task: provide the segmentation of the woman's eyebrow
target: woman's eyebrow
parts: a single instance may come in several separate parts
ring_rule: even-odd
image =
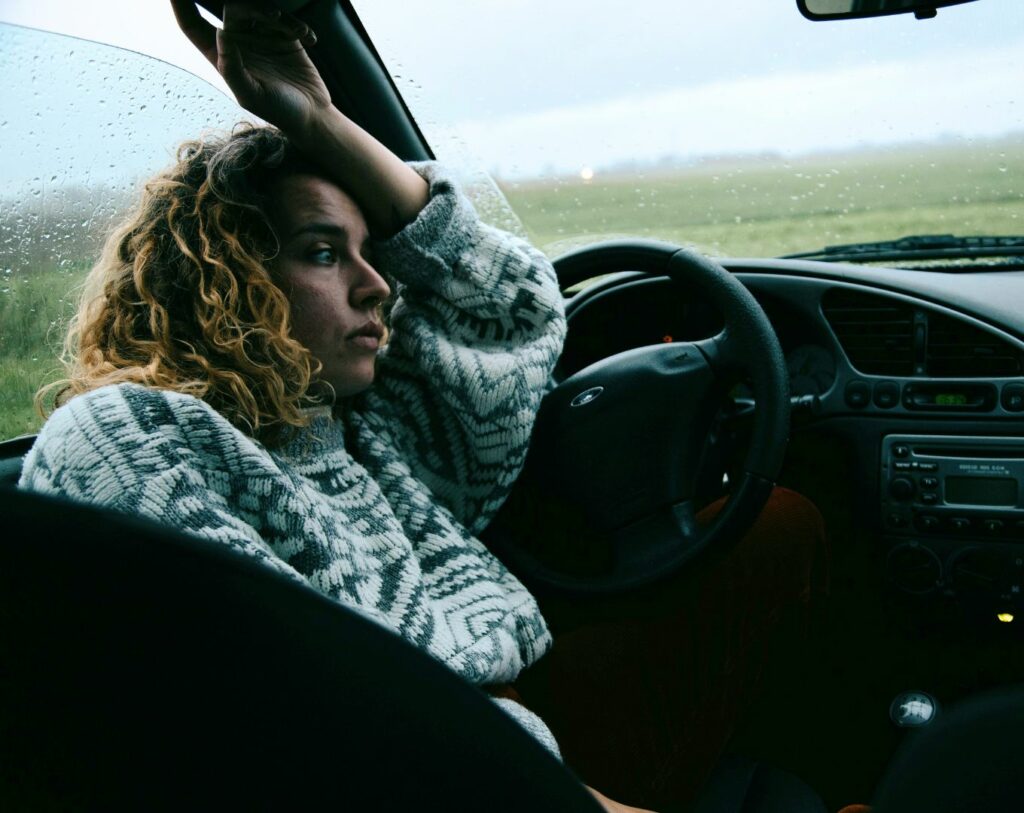
[[[348,233],[346,229],[334,223],[318,222],[304,224],[289,235],[287,239],[291,240],[299,236],[306,234],[317,234],[335,236],[344,239],[348,238]]]

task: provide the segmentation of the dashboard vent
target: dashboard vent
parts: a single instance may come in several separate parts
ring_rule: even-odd
[[[914,310],[907,304],[890,298],[841,289],[831,289],[824,296],[822,302],[823,311],[852,365],[863,374],[891,376],[912,376],[914,372]]]
[[[936,378],[989,378],[1018,376],[1024,372],[1024,353],[998,336],[965,321],[884,296],[834,288],[826,293],[822,301],[823,311],[852,365],[861,373],[886,376],[926,376]]]
[[[1017,376],[1024,370],[1021,352],[998,337],[964,322],[939,314],[929,313],[926,367],[928,376],[957,378],[980,377],[987,378]]]

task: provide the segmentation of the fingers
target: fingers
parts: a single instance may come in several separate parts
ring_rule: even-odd
[[[224,31],[232,34],[269,35],[300,41],[306,48],[316,44],[316,35],[308,25],[290,14],[282,14],[280,10],[264,6],[243,5],[235,3],[226,3],[224,10]],[[222,50],[227,41],[218,36],[218,30],[201,16],[193,0],[170,0],[179,27],[192,43],[214,67],[218,66],[218,41]]]
[[[226,3],[224,11],[224,31],[229,34],[270,36],[298,40],[308,47],[316,44],[316,35],[308,25],[293,15],[283,13],[278,9],[262,5],[244,5],[233,3]]]
[[[170,0],[179,27],[187,37],[211,64],[216,67],[217,61],[216,29],[200,16],[193,0]]]
[[[315,45],[317,41],[317,37],[314,30],[307,24],[293,15],[289,14],[284,14],[281,21],[292,26],[292,30],[296,32],[297,37],[305,47],[311,47]]]
[[[224,7],[223,17],[224,27],[226,31],[247,30],[253,28],[258,23],[269,25],[277,23],[281,17],[281,10],[267,6],[252,4],[244,4],[228,2]]]

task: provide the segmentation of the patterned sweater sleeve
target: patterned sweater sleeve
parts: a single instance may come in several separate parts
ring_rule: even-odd
[[[516,701],[506,697],[492,697],[492,701],[515,720],[558,760],[562,761],[561,752],[552,732],[539,716]]]
[[[412,164],[430,185],[430,201],[415,221],[392,238],[374,245],[377,267],[397,281],[397,297],[391,316],[392,336],[379,357],[377,383],[356,403],[356,410],[401,453],[415,474],[472,534],[480,533],[503,502],[524,462],[534,419],[565,337],[564,305],[552,266],[545,256],[525,241],[482,223],[468,200],[437,164]]]
[[[233,490],[231,469],[247,470],[246,476],[259,479],[259,468],[267,465],[235,441],[233,427],[196,398],[129,385],[103,387],[74,398],[51,415],[24,462],[19,487],[39,492],[59,495],[129,514],[146,517],[227,546],[309,586],[308,580],[274,553],[247,518],[248,510],[229,501]]]

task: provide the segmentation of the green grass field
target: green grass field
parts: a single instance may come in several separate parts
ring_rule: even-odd
[[[724,161],[686,169],[630,174],[599,174],[590,182],[569,178],[523,183],[498,183],[523,222],[532,241],[553,257],[579,245],[604,239],[635,236],[691,245],[716,256],[767,257],[820,248],[830,244],[896,238],[914,233],[1024,234],[1024,138],[979,143],[967,148],[937,147],[810,157],[786,162],[779,160]],[[61,377],[57,356],[80,282],[91,260],[67,249],[63,258],[28,261],[5,255],[0,247],[0,266],[6,270],[0,289],[0,439],[37,430],[41,422],[31,403],[37,387]],[[44,226],[38,235],[20,235],[21,244],[45,245]]]
[[[973,149],[937,147],[810,157],[799,160],[728,162],[639,176],[596,175],[589,183],[577,178],[549,182],[499,183],[523,222],[532,241],[552,256],[588,242],[627,236],[638,236],[691,245],[716,256],[765,257],[816,249],[829,244],[898,238],[913,233],[1014,234],[1024,233],[1024,139],[990,142]]]
[[[41,385],[62,377],[62,369],[58,360],[64,336],[77,299],[77,293],[86,271],[85,262],[58,269],[51,268],[7,280],[0,289],[0,439],[36,431],[42,423],[33,406],[33,396]]]

